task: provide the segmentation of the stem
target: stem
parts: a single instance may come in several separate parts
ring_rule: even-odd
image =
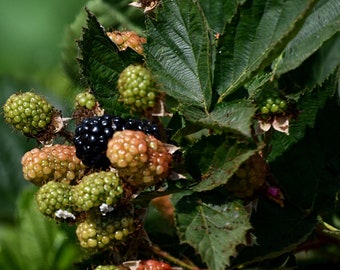
[[[151,250],[156,254],[177,265],[185,269],[194,270],[199,270],[199,268],[192,263],[188,264],[179,259],[174,257],[167,252],[162,250],[156,245],[152,245]]]

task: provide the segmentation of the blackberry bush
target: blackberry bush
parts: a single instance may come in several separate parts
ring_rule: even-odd
[[[62,119],[63,127],[57,136],[40,141],[53,127],[54,117],[43,110],[38,113],[18,93],[3,107],[5,119],[26,135],[37,139],[38,147],[23,159],[24,176],[39,187],[37,203],[44,214],[57,219],[63,218],[75,231],[84,255],[72,266],[87,269],[106,264],[123,266],[141,260],[143,269],[169,267],[159,262],[164,260],[181,269],[211,269],[218,270],[265,267],[269,269],[299,268],[299,250],[310,255],[326,242],[332,246],[321,251],[338,253],[338,195],[340,188],[340,122],[335,119],[340,113],[337,89],[339,81],[338,36],[338,18],[340,13],[337,0],[270,1],[266,0],[245,1],[143,0],[133,2],[129,8],[127,1],[92,1],[70,29],[71,35],[66,40],[78,40],[73,57],[78,59],[81,83],[71,78],[77,85],[71,89],[87,88],[96,99],[95,109],[84,108]],[[55,150],[45,155],[41,142],[73,146],[79,166],[69,166],[71,158],[55,158]],[[326,254],[335,264],[339,263],[338,255]],[[76,32],[75,25],[81,21],[87,21]],[[86,106],[86,98],[80,98],[78,106]],[[55,164],[67,169],[60,173]],[[137,16],[130,21],[125,17],[133,14]],[[124,24],[108,23],[112,19]],[[279,132],[266,132],[272,127]],[[39,98],[38,107],[45,103]],[[11,262],[23,256],[16,255]]]

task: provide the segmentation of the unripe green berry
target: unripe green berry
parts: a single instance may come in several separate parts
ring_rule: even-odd
[[[73,186],[72,193],[72,199],[74,206],[77,211],[87,211],[93,207],[97,207],[104,203],[111,206],[115,206],[115,205],[123,195],[124,190],[123,185],[121,180],[116,173],[112,172],[100,171],[84,176],[81,181],[78,185]]]
[[[39,211],[46,215],[54,218],[57,210],[64,210],[71,211],[72,209],[70,198],[70,187],[68,184],[50,181],[39,188],[36,194],[36,200],[38,207]]]
[[[122,71],[119,77],[117,87],[120,94],[121,100],[134,111],[142,111],[153,107],[157,98],[156,91],[155,83],[151,77],[150,71],[141,65],[130,65]]]
[[[86,249],[94,251],[98,251],[107,248],[111,245],[112,246],[122,243],[126,240],[129,235],[135,231],[134,222],[133,218],[129,214],[115,213],[112,215],[104,216],[90,213],[86,220],[82,222],[77,226],[76,233],[81,246]],[[126,219],[127,222],[122,223],[121,219]],[[125,234],[121,232],[125,230]]]
[[[285,100],[281,100],[278,104],[280,109],[284,110],[287,109],[287,104]]]
[[[97,266],[94,270],[119,270],[122,268],[117,267],[119,266],[111,265],[101,265]]]
[[[267,114],[271,111],[266,107],[268,106],[262,106],[261,109],[261,114]]]
[[[85,108],[89,110],[91,110],[95,108],[96,102],[94,95],[89,92],[82,92],[78,94],[77,94],[75,98],[75,105],[76,109],[81,108]]]
[[[25,135],[29,136],[33,136],[37,135],[41,131],[45,130],[50,123],[53,115],[55,111],[53,106],[42,96],[36,94],[32,92],[25,92],[11,95],[7,100],[3,107],[5,121],[10,124],[16,129],[20,131]]]
[[[273,114],[274,113],[278,112],[279,108],[280,107],[276,104],[274,102],[271,106],[270,110]]]

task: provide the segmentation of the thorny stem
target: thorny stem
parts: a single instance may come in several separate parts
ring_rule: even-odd
[[[153,244],[151,248],[154,253],[177,265],[185,269],[192,270],[200,270],[199,268],[192,263],[188,264],[179,259],[174,257],[167,252],[162,250],[156,245]]]

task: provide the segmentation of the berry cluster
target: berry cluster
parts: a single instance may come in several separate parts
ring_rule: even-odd
[[[27,136],[35,136],[40,132],[46,129],[51,122],[54,111],[54,107],[43,97],[32,92],[25,92],[11,95],[7,100],[3,107],[5,121],[10,124],[16,129],[20,131]]]
[[[111,215],[103,216],[94,214],[90,214],[85,220],[78,225],[76,230],[76,234],[80,243],[81,247],[94,251],[106,248],[110,245],[115,245],[121,243],[125,241],[129,235],[135,231],[135,229],[133,217],[127,214],[123,214],[115,213],[115,215]]]
[[[260,110],[261,115],[276,114],[282,114],[287,108],[287,102],[284,100],[278,97],[274,98],[272,97],[268,97],[265,101]]]
[[[4,111],[5,120],[26,135],[34,138],[42,145],[25,153],[22,158],[22,170],[24,178],[39,187],[36,193],[35,200],[39,210],[43,214],[56,220],[76,225],[76,234],[81,247],[91,252],[97,252],[114,247],[121,248],[140,225],[142,216],[134,219],[135,214],[131,202],[135,188],[142,188],[157,184],[168,175],[172,158],[166,146],[161,140],[161,135],[157,124],[146,120],[134,119],[127,119],[103,113],[93,95],[89,91],[80,93],[76,96],[74,110],[72,117],[77,125],[74,134],[68,130],[68,118],[62,119],[57,111],[42,97],[30,92],[12,95],[5,104]],[[143,111],[154,105],[156,96],[155,87],[148,70],[140,65],[133,65],[123,71],[118,83],[124,102],[130,104],[135,111]],[[52,127],[55,135],[57,133],[63,139],[54,144],[55,136],[46,136],[52,134]],[[155,263],[147,262],[142,269],[150,269]],[[104,266],[97,266],[101,269],[120,269],[114,266]],[[63,125],[60,129],[54,127],[57,123],[56,115]],[[168,269],[158,267],[163,264],[157,264],[157,269]],[[64,144],[60,142],[66,140]]]
[[[124,191],[123,189],[123,185],[120,178],[113,172],[108,172],[102,171],[100,172],[96,172],[83,177],[79,184],[73,187],[72,197],[72,201],[76,210],[79,211],[87,211],[94,207],[97,207],[104,203],[108,205],[113,206],[117,203],[122,196]]]
[[[227,183],[226,186],[227,190],[231,191],[238,197],[242,198],[251,197],[258,188],[263,185],[265,181],[267,168],[265,162],[261,156],[257,154],[255,154],[242,164],[232,177]]]
[[[57,144],[50,146],[46,146],[40,149],[39,148],[35,148],[25,153],[21,161],[23,174],[25,179],[32,182],[34,184],[40,186],[49,181],[54,181],[70,183],[76,180],[84,174],[85,167],[81,161],[81,160],[76,157],[76,151],[74,146]]]
[[[120,75],[118,80],[117,87],[120,94],[121,100],[134,111],[143,111],[149,108],[154,107],[156,100],[157,93],[156,92],[155,84],[152,79],[149,70],[141,65],[130,65],[123,70]]]
[[[82,121],[77,127],[75,131],[74,142],[76,149],[76,154],[79,159],[81,159],[84,164],[91,167],[100,168],[104,169],[109,167],[110,163],[106,156],[107,145],[108,141],[113,135],[115,131],[130,130],[137,130],[142,131],[155,137],[160,138],[158,126],[148,121],[144,121],[136,119],[131,119],[125,120],[120,117],[116,117],[106,114],[106,115],[89,118]]]
[[[120,176],[132,186],[136,186],[140,187],[153,185],[157,183],[168,174],[171,157],[163,143],[156,139],[155,137],[147,135],[140,131],[123,130],[125,131],[119,131],[115,133],[108,143],[107,155],[113,167],[117,169]]]

